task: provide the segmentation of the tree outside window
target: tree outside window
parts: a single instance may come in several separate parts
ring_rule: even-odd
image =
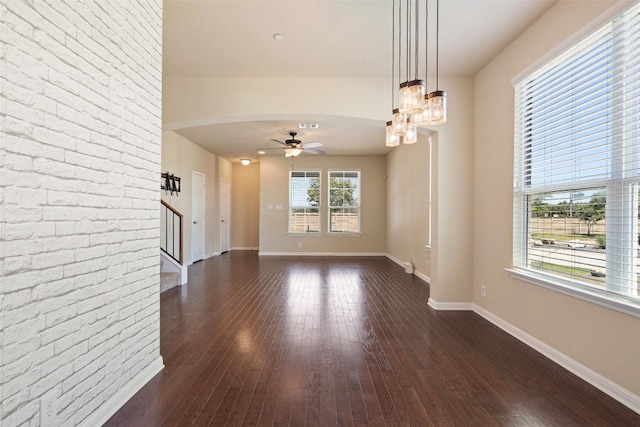
[[[574,206],[574,213],[577,218],[586,223],[587,227],[587,236],[592,236],[592,232],[593,228],[597,223],[605,218],[606,204],[606,196],[604,192],[598,192],[592,196],[588,203],[579,203]]]

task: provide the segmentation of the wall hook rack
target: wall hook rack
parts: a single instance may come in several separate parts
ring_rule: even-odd
[[[169,173],[170,172],[161,173],[161,178],[162,180],[161,185],[161,189],[162,189],[168,192],[172,195],[174,194],[179,195],[181,184],[181,178]]]

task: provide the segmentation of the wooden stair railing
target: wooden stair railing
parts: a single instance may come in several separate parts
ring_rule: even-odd
[[[163,200],[161,200],[161,242],[160,249],[181,265],[183,264],[183,215],[170,205]]]

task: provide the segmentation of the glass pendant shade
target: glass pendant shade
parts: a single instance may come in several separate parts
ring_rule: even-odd
[[[406,114],[419,114],[423,112],[424,108],[424,99],[426,88],[425,81],[418,79],[411,81],[405,82],[400,85],[399,108],[400,112]]]
[[[446,121],[446,92],[442,91],[435,91],[429,94],[429,107],[431,114],[431,125],[437,125],[444,124]]]
[[[393,132],[396,136],[400,137],[405,135],[406,129],[406,116],[402,113],[397,108],[393,110],[392,123]]]
[[[412,120],[414,125],[420,127],[425,127],[431,124],[431,115],[428,98],[428,94],[425,94],[424,99],[424,105],[425,107],[422,113],[413,115]]]
[[[303,150],[299,148],[287,148],[283,151],[285,151],[285,157],[294,157],[300,155]]]
[[[408,145],[417,143],[417,129],[412,123],[408,123],[407,125],[407,129],[402,141],[403,143]]]
[[[400,137],[394,134],[393,131],[393,125],[392,121],[388,121],[387,123],[386,130],[386,146],[391,147],[395,147],[399,145],[400,143]]]

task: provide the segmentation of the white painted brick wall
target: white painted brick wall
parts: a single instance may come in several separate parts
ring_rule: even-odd
[[[7,39],[8,29],[6,25],[7,8],[4,2],[0,2],[0,402],[5,402],[4,383],[11,375],[15,376],[26,374],[27,368],[24,364],[10,368],[5,366],[4,347],[4,333],[5,329],[4,314],[5,276],[4,278],[6,240],[8,236],[6,229],[5,198],[6,179],[5,166],[7,135],[3,130],[7,128],[7,118],[5,112],[7,108],[7,72],[6,61]],[[0,404],[0,425],[3,425],[4,413],[4,404]],[[23,236],[29,234],[30,230],[17,230],[13,232]],[[30,286],[34,285],[33,275],[24,279]],[[16,399],[22,401],[22,397],[16,395]]]
[[[70,0],[4,0],[0,4],[0,277],[0,426],[40,425],[40,403],[43,396],[54,394],[57,408],[54,425],[67,426],[89,424],[128,388],[140,386],[139,381],[154,366],[159,366],[159,186],[161,142],[161,0],[84,1]]]

